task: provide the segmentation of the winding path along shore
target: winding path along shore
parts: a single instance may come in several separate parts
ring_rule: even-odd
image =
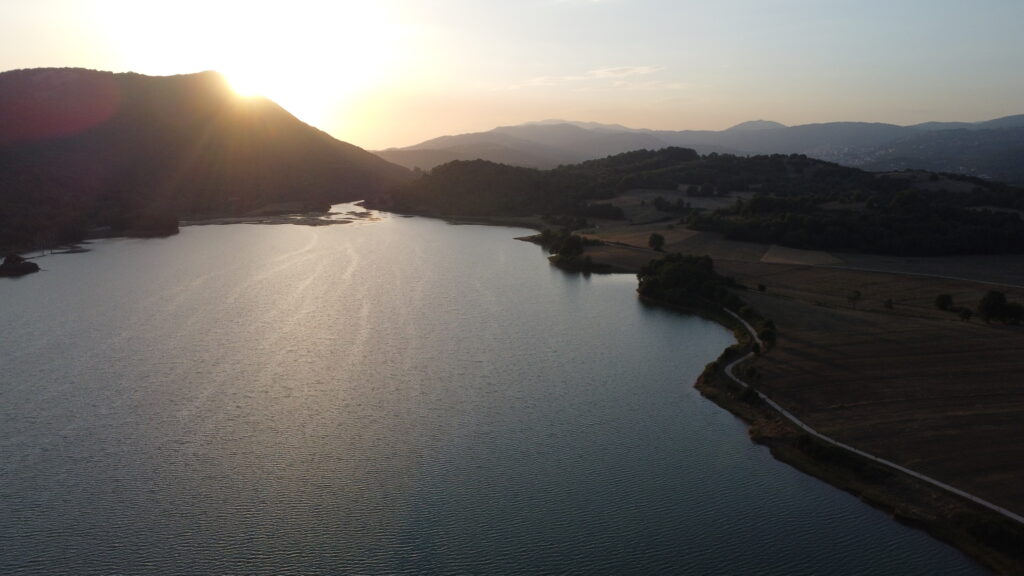
[[[1024,414],[1024,389],[1019,384],[1024,368],[1024,329],[987,323],[935,308],[936,296],[949,293],[959,309],[972,307],[990,290],[1003,290],[1010,301],[1024,302],[1024,256],[920,259],[874,257],[766,260],[767,245],[745,243],[664,223],[634,226],[611,222],[583,234],[602,243],[586,246],[584,255],[608,271],[635,273],[651,260],[673,252],[713,258],[715,271],[750,288],[739,294],[749,307],[778,327],[770,353],[758,356],[751,367],[756,390],[737,378],[735,368],[752,355],[731,363],[733,351],[722,354],[720,367],[706,372],[696,386],[705,397],[748,422],[752,439],[769,447],[776,458],[850,493],[955,546],[1001,574],[1024,574],[1024,442],[1019,441],[1020,422]],[[663,253],[648,248],[646,239],[655,231],[667,238]],[[733,318],[716,309],[705,312],[733,326]],[[521,223],[538,229],[544,225]]]
[[[655,230],[672,239],[663,250],[713,258],[715,271],[750,288],[737,294],[757,313],[777,326],[770,353],[733,362],[732,353],[723,355],[720,368],[696,383],[702,394],[749,423],[751,438],[769,447],[776,458],[855,495],[957,547],[1002,574],[1024,574],[1024,444],[1018,440],[1024,408],[1024,390],[1019,384],[1024,368],[1024,329],[963,318],[954,312],[935,308],[936,296],[949,293],[958,307],[972,308],[990,289],[1004,291],[1009,301],[1024,302],[1023,257],[979,259],[950,258],[929,260],[860,258],[848,263],[764,262],[765,246],[729,241],[718,236],[653,225],[641,228],[600,229],[589,236],[606,244],[586,247],[591,260],[630,273],[663,254],[638,244]],[[751,332],[717,309],[713,312],[742,332]],[[746,389],[739,374],[755,384]],[[751,361],[751,376],[742,361]]]
[[[744,389],[750,389],[763,401],[790,422],[805,432],[826,443],[931,484],[941,489],[971,501],[1018,523],[1024,525],[1024,517],[972,494],[913,470],[845,444],[819,432],[799,419],[774,401],[735,375],[734,368],[756,356],[754,352],[749,353],[729,363],[724,369],[727,376]],[[765,349],[763,343],[752,326],[745,320],[730,310],[723,308],[723,311],[742,323],[751,336],[761,349]]]

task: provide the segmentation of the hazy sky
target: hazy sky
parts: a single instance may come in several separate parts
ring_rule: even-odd
[[[981,120],[1024,112],[1024,0],[506,0],[221,1],[217,0],[0,0],[0,70],[50,66],[73,66],[161,75],[220,69],[239,89],[266,94],[303,119],[339,138],[370,149],[412,144],[432,137],[550,118],[593,121],[663,129],[722,129],[745,120],[768,119],[790,124],[842,120],[874,121],[907,124],[930,120]]]

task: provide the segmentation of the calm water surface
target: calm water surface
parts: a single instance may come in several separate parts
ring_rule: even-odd
[[[732,342],[730,333],[709,322],[640,305],[633,276],[581,278],[550,268],[538,247],[511,239],[526,231],[384,216],[383,221],[323,227],[241,225],[190,227],[168,240],[101,240],[87,254],[53,255],[37,260],[45,271],[17,280],[0,280],[0,574],[418,574],[422,573],[715,574],[977,574],[983,571],[957,552],[842,493],[775,461],[747,438],[745,426],[691,389],[700,369]]]

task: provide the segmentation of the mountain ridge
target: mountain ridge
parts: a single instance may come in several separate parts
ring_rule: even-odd
[[[413,176],[405,169],[306,124],[267,98],[240,98],[220,74],[213,72],[161,77],[70,68],[13,70],[0,75],[0,245],[7,247],[44,245],[81,239],[89,229],[130,230],[156,213],[163,222],[187,216],[242,214],[274,203],[310,208],[359,199],[380,192]]]
[[[921,169],[962,174],[1015,183],[1024,183],[1024,115],[1014,115],[981,122],[929,122],[907,126],[876,122],[827,122],[789,126],[766,120],[744,122],[723,130],[661,130],[628,128],[618,125],[589,122],[549,120],[495,128],[489,131],[442,136],[409,147],[375,151],[379,156],[401,165],[428,170],[447,161],[480,159],[524,167],[548,168],[641,149],[658,149],[671,146],[692,148],[702,154],[725,153],[740,155],[765,154],[800,154],[849,166],[880,170]],[[949,133],[957,130],[970,132],[974,142],[968,147]],[[571,143],[550,135],[570,132],[576,135]],[[483,141],[491,145],[485,152],[475,153]]]

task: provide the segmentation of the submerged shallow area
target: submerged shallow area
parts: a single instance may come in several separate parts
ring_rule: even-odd
[[[958,552],[779,462],[747,439],[745,426],[691,388],[704,366],[732,342],[732,335],[712,322],[641,305],[631,276],[584,277],[551,268],[538,247],[514,240],[524,229],[449,225],[436,220],[380,215],[344,226],[186,226],[175,238],[98,240],[88,253],[40,257],[41,274],[0,282],[0,306],[5,322],[0,351],[0,572],[7,574],[376,573],[973,574],[985,572]]]

